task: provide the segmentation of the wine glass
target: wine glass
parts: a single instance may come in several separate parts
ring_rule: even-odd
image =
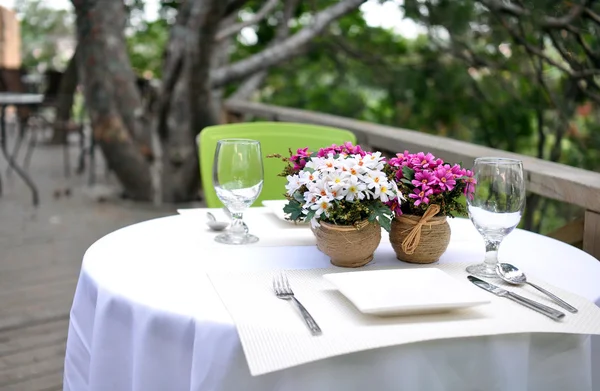
[[[497,277],[496,268],[498,261],[498,248],[505,237],[519,224],[525,205],[526,192],[524,179],[522,162],[514,159],[486,157],[475,159],[473,170],[475,182],[475,190],[472,196],[467,196],[467,203],[469,216],[476,229],[484,238],[486,250],[484,262],[479,264],[469,266],[465,269],[471,274],[483,277]]]
[[[231,213],[232,223],[228,231],[215,237],[215,241],[227,244],[245,244],[257,242],[259,238],[247,233],[243,221],[243,213],[258,197],[263,187],[263,163],[260,142],[255,140],[243,139],[224,139],[217,142],[213,171],[213,181],[217,196]]]

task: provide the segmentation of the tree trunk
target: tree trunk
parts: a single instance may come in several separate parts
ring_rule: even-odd
[[[77,47],[74,53],[61,77],[56,97],[56,104],[55,102],[56,113],[53,130],[53,133],[51,142],[56,144],[66,142],[66,138],[68,135],[68,129],[74,100],[74,96],[78,82],[77,71]]]
[[[79,48],[78,59],[79,76],[84,87],[86,103],[94,131],[94,137],[101,148],[110,168],[114,171],[128,196],[135,199],[158,202],[186,202],[196,198],[200,178],[195,137],[204,127],[218,123],[212,91],[234,80],[241,80],[253,74],[297,55],[334,20],[355,9],[366,0],[342,0],[317,13],[311,23],[296,34],[238,63],[211,70],[211,59],[215,52],[215,38],[221,19],[231,14],[248,0],[181,0],[176,21],[171,29],[163,69],[163,78],[153,118],[148,118],[135,83],[135,77],[128,59],[124,35],[126,9],[122,0],[72,0],[76,10]]]
[[[172,29],[167,51],[164,78],[164,84],[159,107],[159,117],[156,123],[158,127],[157,132],[161,137],[163,153],[162,158],[162,202],[183,202],[196,198],[199,185],[199,169],[195,138],[201,129],[217,122],[211,94],[210,81],[210,68],[215,36],[219,23],[225,12],[225,2],[218,0],[192,1],[183,2],[175,25]]]
[[[149,166],[147,159],[150,155],[150,134],[144,127],[140,116],[143,112],[141,98],[135,84],[135,77],[128,59],[124,35],[126,11],[122,0],[72,0],[77,14],[77,32],[79,45],[78,62],[79,78],[83,82],[85,98],[93,129],[93,137],[101,148],[108,165],[113,170],[123,187],[126,195],[131,198],[144,201],[152,199],[152,190]]]

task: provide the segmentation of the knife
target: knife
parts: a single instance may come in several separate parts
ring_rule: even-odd
[[[506,290],[471,275],[466,277],[474,284],[480,288],[490,292],[498,296],[510,299],[518,303],[549,317],[557,321],[565,317],[564,313],[542,304],[509,291]]]

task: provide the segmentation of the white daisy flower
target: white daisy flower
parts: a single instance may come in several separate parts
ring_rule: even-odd
[[[325,196],[326,197],[320,197],[317,202],[317,203],[311,206],[310,209],[315,210],[315,218],[321,216],[324,212],[326,216],[327,215],[327,211],[331,206],[331,200],[329,197]]]
[[[380,184],[379,192],[378,196],[382,202],[387,202],[396,198],[396,191],[393,185],[386,181]]]
[[[379,186],[380,188],[382,182],[387,181],[385,177],[385,173],[384,173],[380,171],[368,171],[367,175],[364,176],[364,180],[367,185],[368,190],[369,189],[379,189]]]
[[[364,190],[366,189],[366,184],[362,182],[355,176],[351,176],[348,182],[347,193],[345,199],[348,201],[361,200],[365,198]]]
[[[287,194],[291,196],[297,190],[304,184],[301,179],[300,176],[295,174],[296,175],[288,175],[286,179],[288,180],[288,182],[285,187],[287,191]]]

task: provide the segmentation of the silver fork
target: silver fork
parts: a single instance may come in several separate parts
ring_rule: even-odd
[[[273,278],[273,288],[276,295],[279,299],[286,300],[290,300],[294,302],[301,313],[306,324],[310,330],[312,335],[319,335],[322,333],[320,328],[316,322],[310,314],[302,304],[296,299],[289,283],[288,279],[286,275],[281,273]]]

